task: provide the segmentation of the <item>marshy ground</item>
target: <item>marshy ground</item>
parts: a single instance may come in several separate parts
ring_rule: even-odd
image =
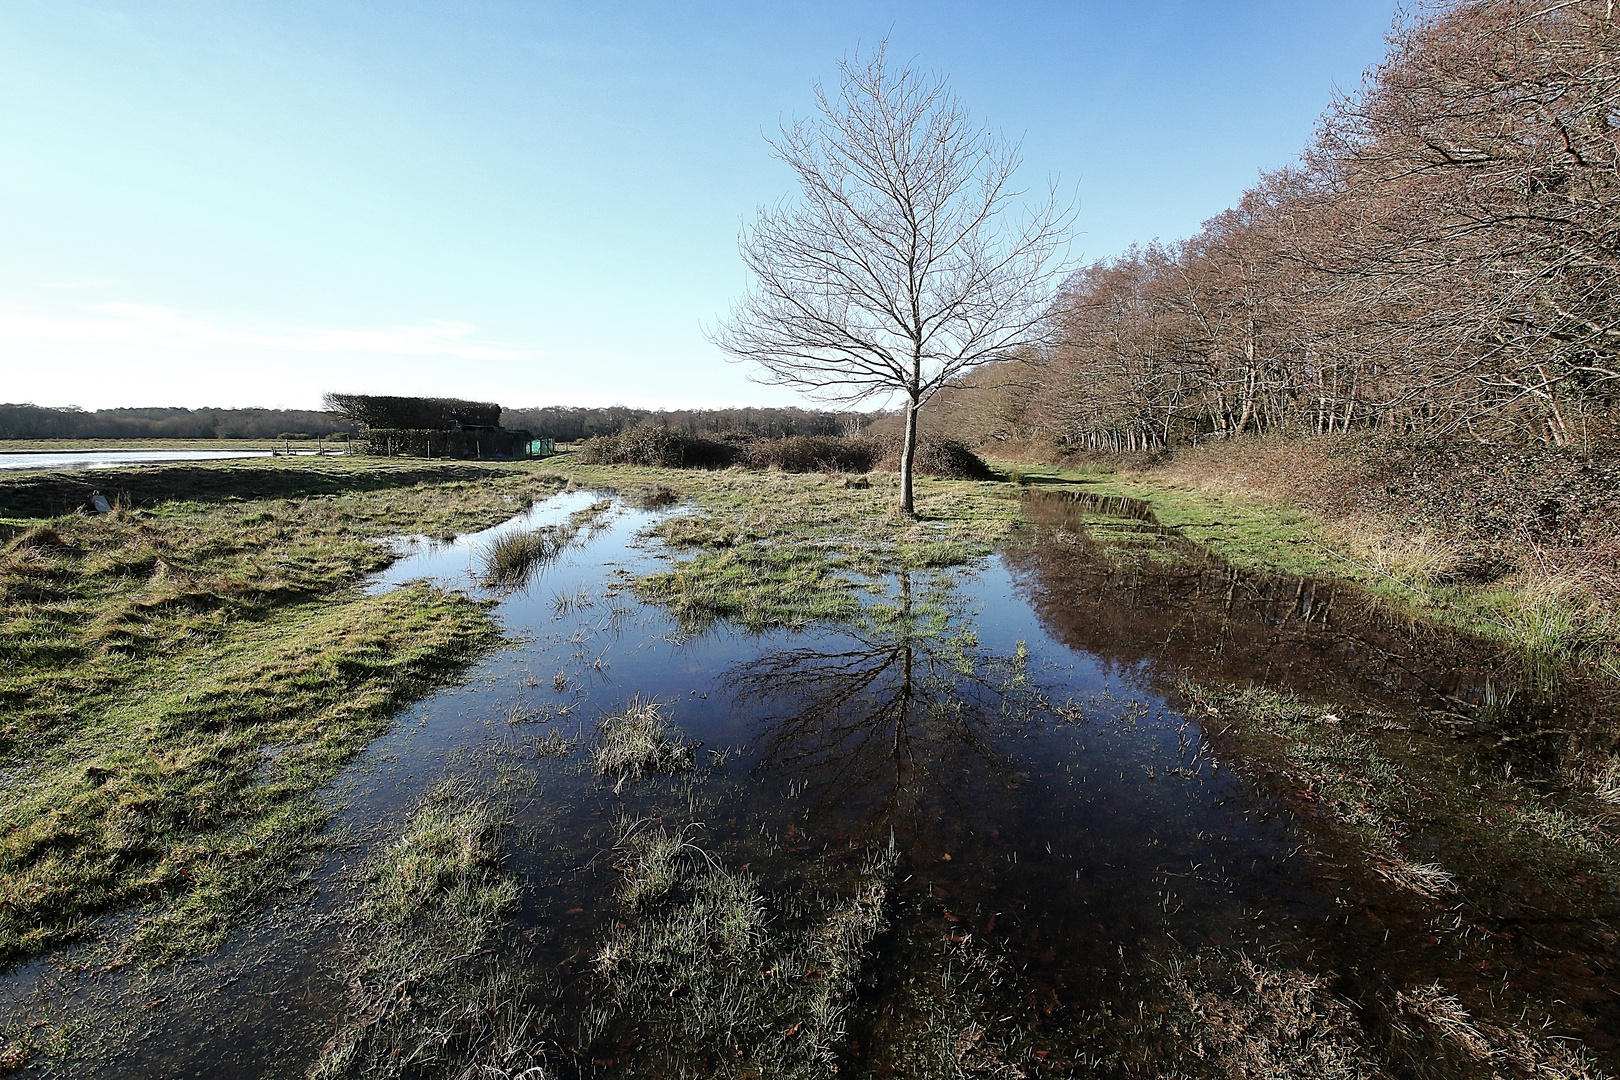
[[[130,506],[110,517],[53,516],[84,477],[3,480],[5,847],[0,853],[0,940],[7,962],[3,1064],[43,1076],[218,1076],[1607,1076],[1620,1067],[1620,769],[1614,757],[1620,694],[1597,656],[1547,652],[1466,617],[1468,597],[1447,593],[1451,618],[1331,573],[1333,540],[1266,506],[1152,491],[1108,475],[1033,472],[1016,482],[920,480],[917,521],[894,516],[892,478],[539,463],[486,465],[339,460],[136,470],[96,479]]]

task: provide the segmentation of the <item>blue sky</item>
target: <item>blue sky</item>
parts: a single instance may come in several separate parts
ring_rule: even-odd
[[[1229,3],[601,3],[300,0],[119,2],[8,0],[0,6],[0,400],[57,405],[316,406],[323,390],[449,394],[522,406],[544,404],[795,404],[791,391],[754,384],[703,336],[747,284],[735,247],[740,222],[793,186],[763,141],[784,120],[811,111],[811,80],[832,81],[840,55],[889,35],[891,55],[946,74],[975,117],[1023,140],[1023,182],[1036,189],[1055,176],[1080,199],[1076,257],[1109,257],[1136,241],[1184,236],[1302,148],[1322,108],[1380,58],[1394,3],[1357,0]]]

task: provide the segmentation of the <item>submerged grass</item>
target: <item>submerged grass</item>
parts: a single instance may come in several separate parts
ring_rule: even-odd
[[[691,840],[688,833],[638,821],[622,821],[619,846],[621,920],[596,951],[596,969],[610,1004],[604,1028],[624,1044],[663,1048],[640,1056],[652,1075],[672,1075],[693,1062],[727,1059],[729,1076],[822,1077],[836,1071],[846,1034],[845,1017],[874,939],[887,925],[888,886],[898,855],[891,849],[867,855],[848,891],[819,891],[813,900],[769,895],[751,873],[727,868]]]
[[[375,469],[348,459],[303,459],[269,466],[162,469],[178,489],[208,497],[95,517],[69,516],[30,524],[0,550],[0,760],[14,796],[0,811],[0,964],[97,932],[97,915],[136,904],[145,909],[117,946],[153,960],[180,956],[216,945],[237,916],[286,881],[317,843],[325,815],[315,793],[410,700],[456,673],[499,638],[484,606],[421,584],[376,597],[360,594],[354,584],[394,558],[373,536],[440,529],[468,530],[496,523],[557,484],[519,471],[425,466]],[[247,499],[227,494],[235,484],[262,484],[266,473],[284,490],[321,490],[317,498]],[[8,505],[11,478],[0,482],[0,505]],[[37,495],[38,477],[15,481]]]
[[[604,715],[599,726],[599,739],[591,754],[592,763],[598,775],[614,781],[616,791],[628,780],[638,780],[646,773],[675,773],[692,770],[694,747],[671,721],[662,715],[661,702],[637,696],[621,711]]]
[[[1201,725],[1240,753],[1245,768],[1302,802],[1312,821],[1349,834],[1367,867],[1389,882],[1435,899],[1493,883],[1508,867],[1552,893],[1594,876],[1620,888],[1620,836],[1613,833],[1613,814],[1601,795],[1605,778],[1598,776],[1585,792],[1548,785],[1536,778],[1485,766],[1469,747],[1449,738],[1422,735],[1386,715],[1259,688],[1217,687],[1186,681],[1179,688]],[[1446,854],[1439,862],[1415,853],[1438,844]],[[1571,896],[1585,897],[1585,888],[1575,888]]]
[[[489,795],[484,782],[451,778],[435,784],[412,812],[402,831],[370,865],[350,952],[355,966],[350,979],[349,1013],[308,1074],[313,1078],[463,1075],[544,1077],[535,1014],[517,1002],[531,997],[509,945],[498,951],[503,931],[518,902],[519,884],[501,865],[500,842],[509,820],[508,810]]]

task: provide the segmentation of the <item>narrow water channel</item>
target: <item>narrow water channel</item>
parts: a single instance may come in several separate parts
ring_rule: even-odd
[[[1564,756],[1604,737],[1596,706],[1514,698],[1507,664],[1486,646],[1413,629],[1349,587],[1238,573],[1158,528],[1141,508],[1033,495],[1031,531],[1009,549],[968,570],[913,572],[866,584],[865,615],[850,626],[757,634],[680,626],[627,587],[665,557],[643,533],[663,513],[573,492],[547,501],[502,527],[445,544],[410,539],[374,590],[426,576],[489,598],[514,645],[483,661],[463,684],[417,704],[337,784],[338,842],[317,873],[219,956],[190,967],[191,996],[153,1003],[99,1076],[298,1076],[358,1024],[348,972],[367,943],[351,931],[355,879],[427,791],[450,775],[500,795],[508,814],[503,866],[521,885],[519,908],[492,959],[548,1076],[1000,1075],[1161,1075],[1155,1064],[1224,1038],[1209,1010],[1242,992],[1277,1012],[1265,981],[1315,986],[1382,1045],[1420,1047],[1449,1000],[1476,1018],[1497,1007],[1541,1009],[1552,1028],[1612,1067],[1619,1022],[1614,878],[1592,868],[1579,888],[1549,883],[1547,865],[1506,865],[1456,820],[1428,811],[1392,829],[1346,819],[1346,797],[1303,785],[1293,757],[1349,747],[1399,777],[1481,793],[1480,775],[1555,776]],[[692,770],[621,781],[599,778],[588,760],[602,716],[650,699],[696,748]],[[513,589],[482,585],[485,551],[499,537],[569,520],[588,521],[561,552]],[[1295,743],[1250,725],[1211,686],[1324,702]],[[651,901],[632,899],[658,850],[668,879]]]

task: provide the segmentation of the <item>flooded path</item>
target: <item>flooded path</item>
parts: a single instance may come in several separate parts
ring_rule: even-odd
[[[656,544],[637,538],[665,511],[570,492],[496,529],[445,544],[412,539],[373,590],[426,576],[490,599],[514,644],[480,664],[465,684],[416,705],[348,771],[333,795],[343,806],[335,849],[313,876],[219,956],[184,968],[185,997],[119,974],[80,995],[141,1013],[93,1075],[160,1077],[358,1075],[405,1053],[417,1075],[627,1076],[1225,1075],[1233,1060],[1274,1075],[1469,1075],[1484,1062],[1568,1062],[1573,1046],[1505,1031],[1501,1017],[1530,1011],[1612,1070],[1620,1014],[1612,840],[1576,827],[1579,797],[1531,807],[1518,794],[1546,790],[1608,737],[1598,708],[1576,694],[1545,705],[1513,690],[1510,666],[1484,646],[1409,627],[1351,588],[1235,572],[1157,527],[1138,507],[1032,495],[1028,537],[976,569],[905,573],[867,585],[863,617],[846,627],[750,634],[684,627],[636,599],[628,582],[662,563]],[[456,969],[488,1009],[477,1022],[431,1015],[432,981],[396,971],[355,917],[365,882],[413,812],[448,777],[502,807],[501,868],[519,887],[499,941]],[[627,779],[592,769],[603,717],[651,700],[691,750],[691,768]],[[487,555],[495,541],[549,527],[561,544],[512,587],[492,588]],[[37,966],[8,980],[17,1001]]]

